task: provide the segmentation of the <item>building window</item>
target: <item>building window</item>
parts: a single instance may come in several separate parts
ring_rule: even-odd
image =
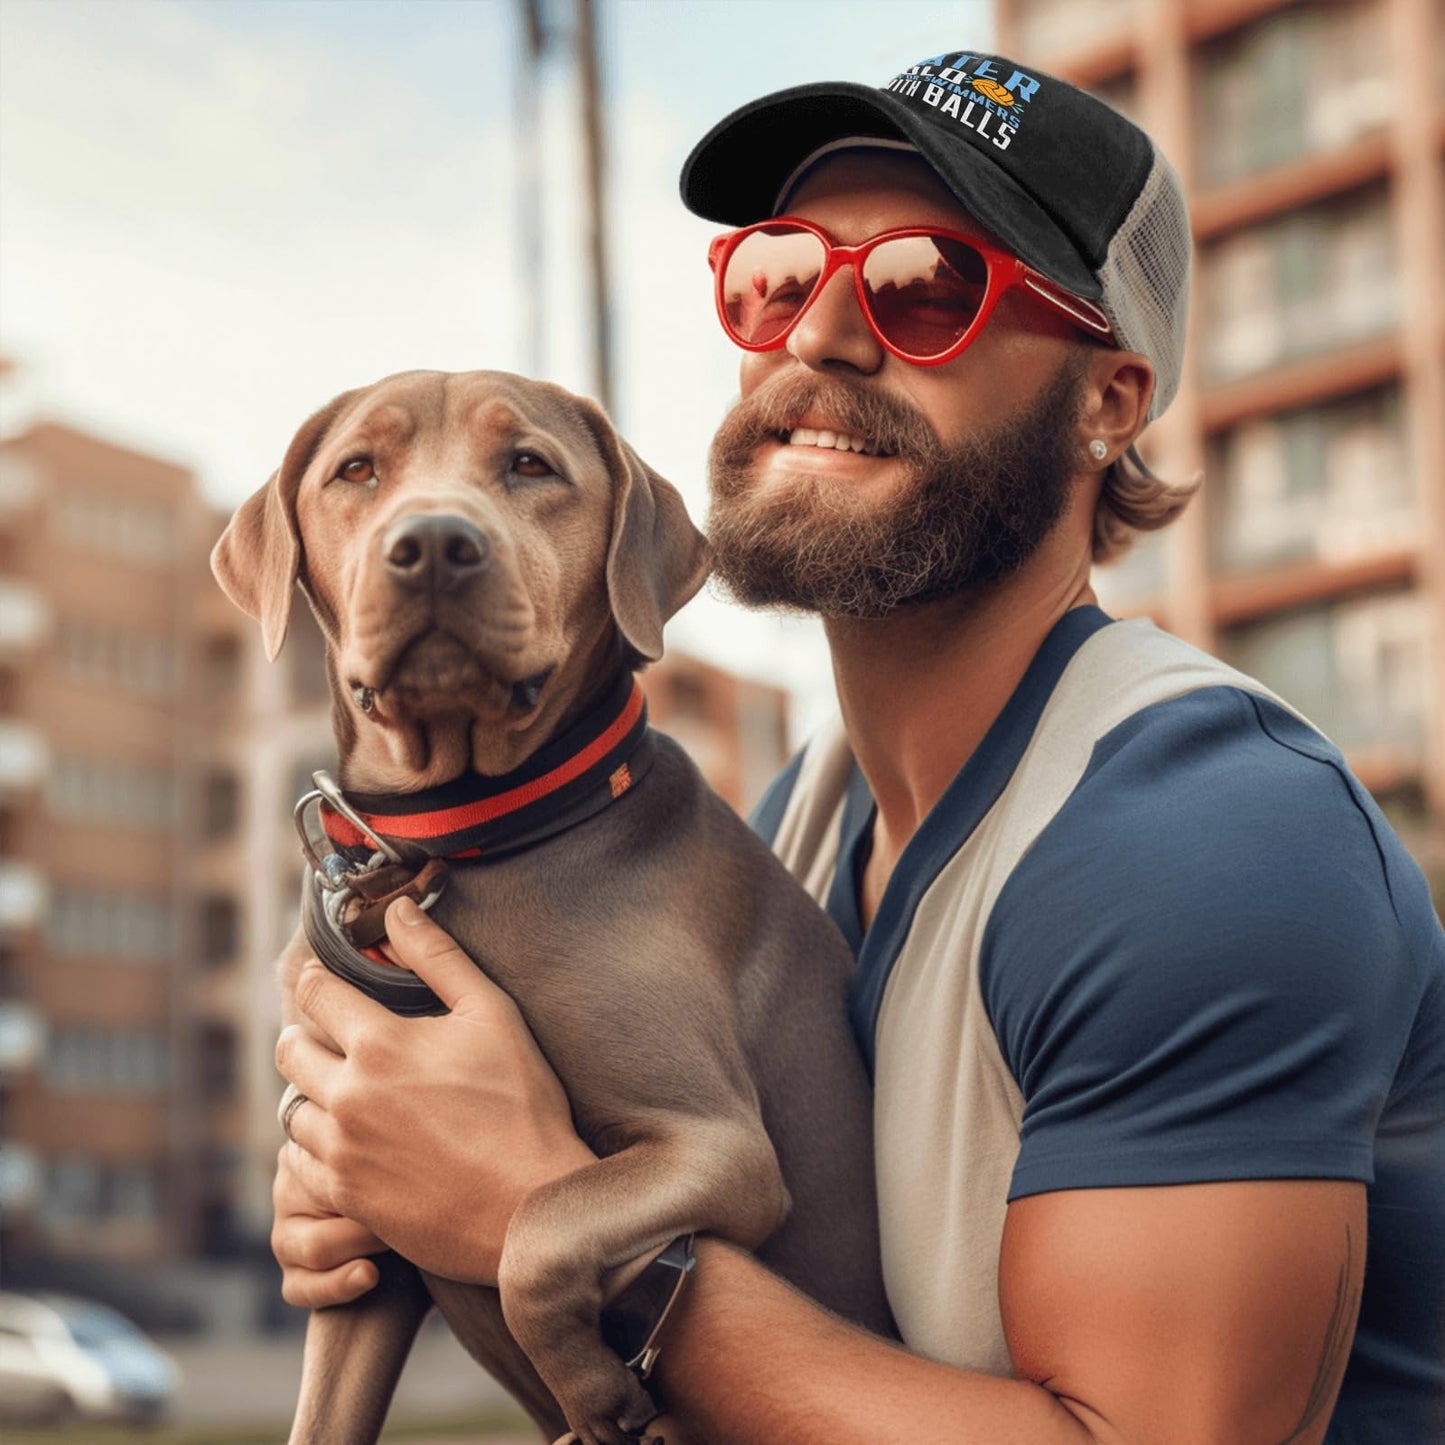
[[[176,919],[170,901],[150,896],[61,885],[54,888],[46,917],[45,936],[50,951],[59,956],[79,956],[141,962],[161,961],[173,957],[176,949]]]
[[[1200,344],[1206,380],[1221,382],[1390,332],[1398,322],[1400,307],[1399,281],[1390,216],[1383,188],[1369,188],[1236,233],[1209,246],[1200,257],[1201,313],[1209,322]]]
[[[237,1095],[239,1086],[238,1049],[236,1032],[229,1024],[211,1021],[202,1024],[195,1036],[196,1064],[196,1081],[202,1098],[213,1103],[229,1101]]]
[[[55,758],[48,781],[48,806],[54,817],[96,825],[161,830],[170,830],[175,825],[175,781],[169,770],[112,759],[100,759],[63,754]]]
[[[151,1094],[164,1090],[170,1079],[170,1049],[166,1038],[144,1030],[94,1025],[54,1024],[48,1029],[42,1075],[48,1088],[58,1094],[100,1092],[115,1094]]]
[[[97,1161],[82,1156],[69,1155],[52,1158],[48,1163],[45,1185],[45,1215],[58,1220],[70,1220],[93,1217],[98,1213],[101,1199],[101,1167]]]
[[[216,632],[205,639],[201,649],[201,682],[206,696],[213,700],[223,699],[232,696],[240,686],[245,655],[243,642],[238,636]]]
[[[1394,115],[1396,90],[1389,71],[1389,48],[1379,44],[1380,7],[1341,0],[1319,0],[1296,5],[1228,34],[1202,51],[1196,85],[1197,173],[1204,184],[1222,184],[1321,151],[1341,147],[1388,124]]]
[[[240,805],[240,786],[237,777],[229,771],[216,770],[206,775],[203,786],[203,827],[206,837],[213,840],[223,839],[234,833],[239,823]]]
[[[89,686],[108,686],[143,695],[164,696],[174,692],[177,682],[176,651],[169,637],[69,617],[58,622],[56,655],[63,675],[72,681]]]
[[[216,895],[203,899],[200,910],[200,945],[202,962],[212,966],[226,963],[235,957],[239,943],[239,909],[234,899],[223,895]]]
[[[81,492],[61,497],[54,512],[58,537],[69,545],[102,553],[142,565],[159,566],[172,561],[175,555],[175,525],[170,512],[160,506]]]
[[[135,1163],[113,1167],[109,1172],[109,1215],[118,1218],[148,1220],[156,1219],[160,1212],[160,1202],[155,1169],[146,1164]]]
[[[111,1218],[151,1220],[159,1216],[160,1206],[157,1172],[152,1165],[140,1162],[112,1165],[81,1155],[62,1155],[50,1158],[46,1169],[44,1208],[45,1217],[58,1223],[73,1223]]]
[[[1225,573],[1309,559],[1340,563],[1413,545],[1418,534],[1419,516],[1398,387],[1393,386],[1348,399],[1251,420],[1231,430],[1216,443],[1209,465],[1211,552],[1215,564]]]

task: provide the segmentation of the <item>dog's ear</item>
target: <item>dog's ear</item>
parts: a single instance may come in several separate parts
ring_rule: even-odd
[[[211,569],[223,591],[242,611],[260,623],[267,660],[274,661],[284,641],[302,554],[295,512],[300,480],[335,417],[354,393],[349,391],[334,399],[304,423],[289,446],[280,468],[235,513],[210,555]]]
[[[712,566],[707,538],[692,524],[678,489],[649,467],[617,433],[600,408],[583,400],[584,413],[614,480],[613,524],[606,566],[606,578],[613,615],[626,642],[646,661],[656,661],[663,653],[662,632],[663,624],[700,589]]]
[[[706,537],[693,525],[678,489],[648,466],[624,440],[617,441],[627,467],[619,478],[606,571],[608,590],[614,616],[624,637],[647,662],[656,661],[663,654],[662,625],[699,591],[711,569],[711,552]]]

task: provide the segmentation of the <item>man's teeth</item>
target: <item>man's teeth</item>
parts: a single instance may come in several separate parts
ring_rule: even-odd
[[[862,438],[831,430],[801,427],[783,435],[785,443],[792,446],[808,446],[876,455],[878,450]]]

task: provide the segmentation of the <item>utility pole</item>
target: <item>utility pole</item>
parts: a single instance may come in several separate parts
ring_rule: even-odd
[[[541,212],[541,180],[542,174],[540,90],[542,62],[547,39],[539,0],[517,0],[521,32],[515,83],[514,108],[517,207],[522,308],[522,368],[528,375],[540,375],[544,368],[544,342],[545,336],[543,231]]]
[[[576,64],[580,79],[585,168],[585,197],[588,243],[588,266],[592,306],[593,372],[597,398],[606,410],[612,405],[612,344],[604,201],[604,134],[594,8],[595,0],[574,0]]]

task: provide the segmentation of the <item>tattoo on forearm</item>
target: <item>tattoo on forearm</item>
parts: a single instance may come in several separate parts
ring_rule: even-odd
[[[1350,1350],[1360,1297],[1360,1286],[1353,1276],[1353,1241],[1350,1227],[1346,1224],[1344,1258],[1337,1280],[1334,1302],[1315,1376],[1300,1420],[1281,1445],[1288,1445],[1305,1437],[1319,1421],[1332,1402]]]

